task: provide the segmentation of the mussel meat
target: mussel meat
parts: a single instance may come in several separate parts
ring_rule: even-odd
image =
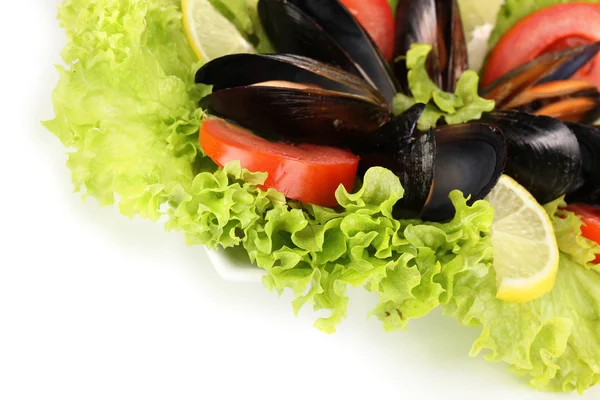
[[[334,65],[366,80],[382,94],[390,105],[398,91],[398,85],[390,66],[373,40],[351,13],[337,0],[259,0],[258,6],[259,16],[266,33],[278,53],[289,53],[304,56]]]
[[[216,59],[204,65],[196,74],[196,83],[213,86],[213,92],[200,101],[200,106],[211,114],[234,121],[264,137],[289,141],[334,146],[347,146],[358,147],[392,117],[385,99],[364,80],[333,66],[303,57],[283,54],[275,55],[235,54]]]
[[[570,79],[580,66],[590,61],[600,50],[600,42],[597,42],[543,55],[503,76],[481,91],[482,96],[495,101],[497,109],[515,109],[553,117],[564,121],[581,122],[590,122],[597,118],[600,107],[600,95],[596,87],[584,81]]]

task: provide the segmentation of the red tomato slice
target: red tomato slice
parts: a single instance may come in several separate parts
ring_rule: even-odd
[[[354,16],[361,25],[370,35],[378,46],[387,61],[392,60],[394,51],[395,24],[392,10],[387,0],[339,0]]]
[[[583,236],[600,244],[600,208],[584,204],[571,204],[567,206],[567,210],[577,214],[581,218],[584,223],[585,224],[581,227]],[[600,264],[600,255],[597,255],[595,262]]]
[[[350,192],[353,188],[358,170],[359,157],[347,151],[338,148],[312,145],[294,145],[270,142],[241,127],[216,118],[210,118],[203,122],[200,131],[200,144],[205,153],[217,164],[222,167],[229,161],[239,160],[241,167],[253,172],[267,172],[268,177],[263,187],[276,189],[291,199],[322,206],[333,207],[339,205],[334,194],[341,184]]]
[[[482,79],[482,86],[486,87],[512,70],[544,54],[593,42],[600,40],[600,4],[584,3],[567,3],[545,8],[526,17],[506,32],[491,52]],[[582,79],[600,88],[600,53],[577,72],[573,78]]]

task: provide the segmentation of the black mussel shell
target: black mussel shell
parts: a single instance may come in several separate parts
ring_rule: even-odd
[[[210,114],[232,121],[266,138],[294,143],[308,143],[344,147],[357,146],[391,118],[387,102],[379,96],[376,91],[362,79],[335,67],[302,57],[285,55],[265,55],[237,54],[216,59],[203,66],[196,75],[196,82],[213,86],[213,92],[200,100],[200,106]]]
[[[492,124],[477,122],[466,123],[466,124],[443,126],[435,129],[434,134],[436,142],[435,177],[431,197],[422,214],[422,220],[439,222],[451,220],[455,214],[455,209],[449,197],[450,193],[455,190],[460,190],[465,197],[469,197],[468,204],[472,206],[474,202],[485,198],[497,183],[503,172],[507,158],[507,145],[502,131]]]
[[[425,132],[417,130],[417,123],[425,108],[424,104],[419,103],[392,119],[378,130],[375,135],[370,147],[363,148],[359,153],[361,158],[359,171],[363,172],[374,165],[384,167],[395,173],[399,178],[405,192],[403,198],[395,205],[394,216],[399,219],[418,219],[430,196],[434,175],[436,147],[432,129]]]
[[[586,202],[597,205],[600,201],[600,128],[582,124],[567,122],[566,125],[570,128],[577,138],[579,143],[582,160],[582,164],[581,173],[566,198],[567,202]]]
[[[508,155],[505,172],[528,190],[540,204],[546,204],[566,194],[578,178],[581,171],[581,154],[576,136],[564,123],[551,117],[535,115],[517,111],[497,111],[483,115],[482,120],[498,126],[503,132],[508,145]]]
[[[600,46],[596,43],[584,45],[542,55],[527,63],[513,70],[486,87],[480,91],[480,96],[496,101],[496,109],[506,109],[508,105],[514,102],[518,102],[518,96],[525,94],[528,89],[537,84],[548,82],[548,79],[555,80],[564,80],[569,78],[570,67],[574,65],[583,65],[591,60],[600,49]]]
[[[278,52],[297,54],[335,65],[351,73],[361,76],[381,92],[390,105],[399,88],[389,65],[370,36],[348,10],[337,0],[260,0],[258,4],[259,16],[269,38]]]
[[[394,66],[396,75],[401,83],[403,92],[409,94],[408,85],[406,79],[407,74],[406,63],[402,58],[414,43],[423,43],[432,45],[432,51],[428,59],[427,68],[430,76],[435,83],[445,91],[454,92],[456,84],[462,73],[468,69],[468,54],[463,25],[457,0],[399,0],[396,12],[396,41],[395,56],[397,60]]]
[[[334,65],[356,75],[360,76],[364,73],[359,66],[337,42],[309,15],[290,1],[278,0],[260,0],[258,4],[259,16],[269,39],[278,52],[302,55]]]
[[[383,107],[387,107],[386,99],[375,89],[362,79],[341,69],[320,61],[301,56],[290,54],[265,55],[261,54],[233,54],[214,59],[203,66],[196,72],[195,83],[213,86],[213,92],[242,86],[247,86],[270,81],[284,81],[296,83],[315,85],[322,89],[338,92],[359,95]]]
[[[200,106],[210,114],[233,121],[265,138],[293,143],[306,143],[349,148],[358,146],[390,118],[386,110],[357,96],[349,96],[317,89],[311,90],[301,90],[278,87],[260,86],[243,86],[215,92],[201,99]]]

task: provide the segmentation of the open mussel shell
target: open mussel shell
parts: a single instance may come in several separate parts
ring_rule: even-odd
[[[576,136],[579,143],[582,160],[582,165],[581,172],[576,182],[572,185],[570,193],[566,197],[567,202],[587,202],[592,204],[596,204],[600,203],[600,128],[582,124],[567,122],[566,124]]]
[[[581,172],[582,159],[578,141],[574,133],[562,121],[546,116],[539,116],[519,111],[507,110],[483,114],[482,120],[498,126],[503,132],[508,145],[508,155],[505,172],[523,186],[542,204],[550,202],[566,194],[577,180]]]
[[[537,84],[560,80],[567,80],[583,65],[590,61],[600,50],[600,42],[596,42],[542,55],[508,73],[480,91],[480,96],[496,101],[496,109],[507,109],[512,104],[522,102],[518,96],[527,96],[527,90]]]
[[[462,73],[468,69],[468,54],[463,25],[457,0],[399,0],[396,12],[396,41],[395,56],[400,59],[394,65],[396,75],[400,81],[403,91],[408,94],[407,74],[406,63],[402,58],[414,43],[432,44],[432,50],[427,63],[427,70],[432,80],[445,91],[454,92],[456,84]]]
[[[460,190],[465,197],[469,197],[468,204],[472,206],[474,202],[485,198],[497,183],[503,172],[507,158],[507,144],[501,130],[494,125],[480,122],[472,122],[464,124],[444,126],[436,128],[433,133],[436,141],[435,171],[433,189],[430,199],[422,213],[422,220],[440,222],[452,219],[455,214],[455,209],[449,197],[450,193],[455,190]]]
[[[589,123],[594,121],[599,117],[600,107],[600,94],[596,86],[586,81],[585,80],[568,80],[552,81],[539,84],[528,89],[505,107],[507,109],[515,109],[539,115],[546,115],[563,121]]]
[[[425,104],[418,103],[389,121],[377,131],[372,141],[360,150],[361,159],[359,167],[361,173],[374,166],[385,167],[398,176],[405,192],[403,197],[396,205],[394,209],[394,217],[401,219],[418,219],[430,196],[433,184],[436,147],[435,138],[431,129],[421,132],[417,128],[418,121],[425,109]]]
[[[276,54],[272,55],[260,54],[233,54],[218,58],[207,63],[198,70],[194,80],[198,84],[212,85],[214,91],[243,86],[247,86],[272,81],[280,81],[317,86],[322,89],[332,91],[362,96],[372,102],[378,104],[382,107],[387,107],[386,99],[363,79],[324,62],[293,54]]]
[[[370,36],[348,10],[337,0],[260,0],[258,4],[259,17],[271,42],[279,53],[291,53],[304,56],[337,66],[351,73],[362,77],[380,91],[390,104],[398,90],[397,82],[389,65]]]
[[[263,137],[295,143],[307,143],[345,147],[356,146],[390,119],[391,115],[386,101],[363,80],[340,69],[298,56],[237,54],[220,58],[210,62],[201,68],[196,75],[196,82],[213,86],[213,92],[200,100],[200,106],[210,114],[233,121]]]

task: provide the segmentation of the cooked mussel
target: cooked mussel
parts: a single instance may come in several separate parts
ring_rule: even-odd
[[[502,132],[492,124],[474,122],[460,125],[444,126],[424,131],[417,130],[417,121],[426,107],[422,104],[417,104],[402,114],[392,119],[375,134],[376,147],[370,152],[361,153],[361,171],[373,166],[383,166],[394,172],[399,178],[405,190],[404,196],[396,205],[394,212],[395,217],[401,219],[422,219],[428,221],[447,221],[453,217],[455,211],[449,195],[453,190],[460,190],[464,195],[469,197],[469,204],[484,198],[496,184],[506,166],[507,146]]]
[[[597,89],[593,85],[577,80],[570,80],[576,71],[592,59],[600,50],[600,41],[559,51],[545,54],[513,70],[480,91],[482,96],[495,101],[497,109],[516,109],[554,117],[565,121],[588,121],[596,115],[600,100]]]
[[[418,43],[432,45],[432,51],[428,59],[427,68],[431,79],[441,88],[445,91],[454,92],[456,83],[464,71],[468,70],[468,54],[463,25],[457,0],[399,0],[396,12],[396,46],[395,51],[396,61],[394,67],[396,74],[404,92],[408,94],[407,73],[406,64],[403,58],[413,44]]]
[[[580,202],[582,201],[594,204],[600,203],[600,128],[582,124],[567,122],[566,124],[576,136],[578,140],[581,154],[582,162],[581,172],[566,198],[567,202]]]
[[[486,197],[496,184],[504,171],[507,160],[507,144],[503,132],[492,124],[477,122],[439,127],[434,130],[436,143],[435,178],[430,200],[422,212],[422,219],[428,221],[445,221],[453,217],[455,212],[453,205],[449,198],[449,194],[455,190],[460,190],[464,196],[468,196],[467,204],[471,205],[475,202]]]
[[[592,122],[596,120],[599,115],[600,105],[600,94],[596,86],[582,80],[560,80],[539,84],[527,90],[515,99],[504,108],[509,109],[517,109],[534,114],[550,116],[564,121],[577,122],[575,121],[588,122]]]
[[[360,171],[364,172],[371,167],[378,166],[387,168],[398,176],[405,192],[403,197],[396,205],[394,213],[397,218],[420,218],[421,214],[431,195],[433,184],[436,153],[435,139],[432,129],[421,131],[417,129],[418,121],[425,109],[425,104],[418,103],[399,115],[390,120],[375,133],[374,138],[361,152]]]
[[[541,205],[547,203],[567,194],[579,177],[582,165],[582,158],[577,137],[565,123],[553,118],[545,116],[539,116],[523,112],[511,110],[501,110],[483,115],[482,120],[498,126],[503,132],[507,142],[508,154],[505,173],[513,178],[527,189]]]
[[[234,121],[240,125],[268,138],[333,146],[348,146],[362,142],[363,138],[373,133],[391,118],[389,106],[385,99],[363,79],[333,66],[300,56],[280,54],[276,55],[234,54],[216,59],[204,65],[196,74],[196,83],[213,86],[212,93],[200,100],[200,106],[211,114]]]
[[[390,104],[398,90],[398,85],[390,67],[373,40],[351,13],[337,0],[259,0],[258,7],[259,17],[267,35],[278,53],[289,53],[304,56],[339,67],[366,80],[379,90]]]

